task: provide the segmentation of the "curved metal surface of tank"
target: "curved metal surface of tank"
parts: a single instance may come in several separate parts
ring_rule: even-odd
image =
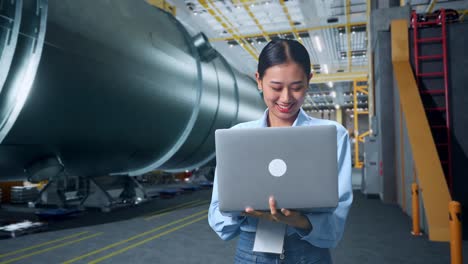
[[[13,60],[0,96],[0,122],[7,120],[10,127],[0,126],[0,179],[28,177],[24,170],[28,165],[52,157],[57,157],[70,175],[97,176],[108,174],[139,175],[154,169],[181,170],[196,168],[214,159],[214,131],[219,128],[227,128],[237,123],[259,118],[266,107],[256,89],[254,81],[234,70],[222,57],[210,51],[206,38],[192,37],[171,15],[151,6],[144,1],[124,0],[102,1],[84,0],[37,0],[23,2],[20,31]],[[28,73],[32,86],[23,81],[17,88],[7,81],[23,71]],[[3,118],[10,108],[15,109],[18,114]],[[25,104],[21,98],[27,99]]]

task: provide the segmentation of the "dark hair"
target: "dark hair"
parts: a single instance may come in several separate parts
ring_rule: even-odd
[[[311,73],[310,59],[309,55],[305,47],[297,41],[288,39],[279,39],[271,41],[265,46],[261,52],[259,57],[258,68],[259,78],[262,79],[267,69],[273,66],[290,62],[296,63],[303,68],[305,74],[307,76]]]

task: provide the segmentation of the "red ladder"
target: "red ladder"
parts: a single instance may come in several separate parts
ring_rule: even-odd
[[[418,15],[413,10],[411,22],[413,30],[413,43],[414,63],[416,79],[430,125],[441,163],[444,169],[446,179],[450,192],[452,192],[453,183],[452,172],[452,155],[451,132],[449,99],[448,80],[447,43],[446,14],[444,9],[440,9],[440,15],[432,20],[418,22]],[[433,45],[442,43],[442,50],[440,54],[420,55],[420,46],[422,50],[423,45]],[[421,64],[429,61],[433,63],[437,62],[442,63],[441,71],[421,72],[422,68]],[[441,28],[441,36],[420,38],[421,33],[426,28]],[[443,87],[425,87],[424,82],[428,79],[443,79]],[[430,117],[435,114],[445,114],[445,118],[444,123],[438,122]],[[433,102],[440,98],[443,97],[444,105],[429,105],[425,99],[429,99]],[[445,134],[444,137],[436,136],[441,134]]]

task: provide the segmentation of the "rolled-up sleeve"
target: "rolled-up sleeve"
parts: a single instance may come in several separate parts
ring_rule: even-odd
[[[338,184],[339,200],[337,208],[333,212],[315,213],[310,213],[306,214],[307,217],[312,226],[312,230],[308,233],[301,232],[298,228],[297,232],[302,239],[307,241],[313,245],[322,248],[333,248],[337,246],[343,235],[346,219],[353,200],[351,177],[351,157],[349,137],[347,132],[344,128],[339,132],[338,151]]]
[[[229,240],[235,237],[239,234],[240,230],[240,226],[245,219],[245,217],[240,215],[240,213],[222,213],[219,211],[217,174],[215,169],[215,175],[211,203],[209,209],[208,216],[208,220],[209,224],[213,230],[217,233],[220,238],[224,240]]]

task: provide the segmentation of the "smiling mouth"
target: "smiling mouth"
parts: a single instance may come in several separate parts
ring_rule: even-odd
[[[294,104],[282,105],[276,104],[276,106],[277,110],[283,113],[287,113],[290,112],[291,109]]]

